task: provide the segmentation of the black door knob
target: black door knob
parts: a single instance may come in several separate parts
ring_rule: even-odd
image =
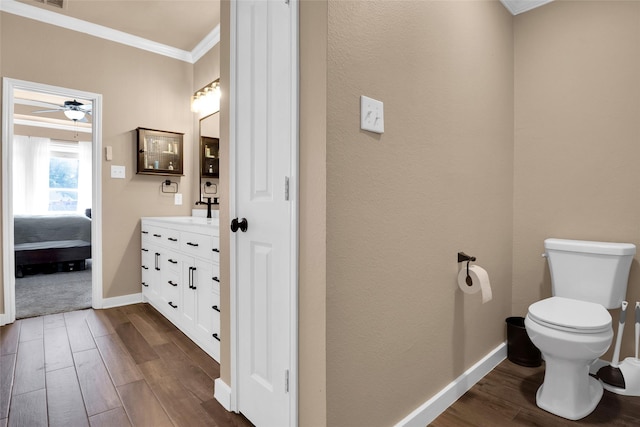
[[[231,221],[231,231],[236,233],[239,228],[242,232],[246,232],[248,228],[248,223],[246,219],[247,218],[242,218],[239,222],[237,218],[236,218]]]

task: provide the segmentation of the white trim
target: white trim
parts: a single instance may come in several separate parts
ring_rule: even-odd
[[[507,347],[506,343],[502,343],[438,393],[415,410],[394,426],[397,427],[423,427],[429,424],[441,414],[481,379],[490,372],[501,362],[507,357]]]
[[[291,162],[290,169],[291,177],[289,182],[291,199],[290,246],[291,250],[290,293],[290,377],[289,382],[290,404],[290,426],[294,427],[298,426],[298,387],[299,345],[298,341],[299,323],[299,210],[299,187],[298,183],[299,171],[299,84],[300,77],[299,64],[299,0],[290,0],[289,4],[292,18],[291,27],[291,44],[290,48],[291,62],[291,128],[290,132],[291,138]]]
[[[510,11],[513,16],[517,15],[531,10],[544,5],[553,1],[554,0],[500,0],[503,5]]]
[[[212,48],[219,43],[220,39],[220,27],[218,24],[207,36],[197,44],[191,52],[191,59],[192,63],[196,62],[200,59]]]
[[[37,7],[13,0],[0,0],[0,11],[75,31],[136,48],[172,58],[193,64],[219,42],[219,25],[200,42],[192,51],[188,51],[170,46],[110,28]]]
[[[8,321],[9,318],[10,317],[5,314],[0,314],[0,326],[3,326],[7,324],[12,323]]]
[[[142,293],[137,293],[135,294],[131,294],[114,297],[102,299],[102,306],[101,308],[105,309],[123,306],[135,304],[144,302]]]
[[[237,1],[230,1],[230,48],[229,79],[229,148],[228,152],[229,160],[229,218],[236,218],[236,155],[235,151],[236,143],[236,118],[237,74],[237,26],[236,22],[237,16]],[[238,291],[235,274],[236,268],[236,234],[230,234],[229,244],[230,276],[230,377],[231,385],[230,389],[229,410],[237,412],[238,392],[238,366],[237,366],[239,342],[237,338],[238,324]]]
[[[214,397],[227,411],[231,411],[231,399],[232,389],[220,378],[214,379]]]
[[[32,127],[37,127],[60,130],[83,133],[92,133],[92,129],[90,128],[79,126],[75,126],[72,124],[58,123],[50,121],[40,120],[32,120],[28,119],[14,118],[14,125],[20,125]]]
[[[102,150],[102,95],[88,92],[13,79],[4,77],[3,81],[2,146],[2,204],[3,255],[4,313],[2,320],[3,324],[15,322],[15,271],[14,238],[13,203],[12,195],[13,179],[13,158],[14,98],[14,90],[19,89],[68,97],[81,98],[92,101],[93,119],[92,145],[93,149],[92,182],[92,222],[91,226],[92,238],[92,308],[102,308],[102,202],[101,198],[102,168],[101,156]]]

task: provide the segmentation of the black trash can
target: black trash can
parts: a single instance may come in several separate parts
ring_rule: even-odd
[[[536,367],[541,365],[541,354],[539,350],[531,341],[526,331],[523,317],[510,317],[506,319],[507,329],[507,356],[510,361],[519,365],[529,367]]]

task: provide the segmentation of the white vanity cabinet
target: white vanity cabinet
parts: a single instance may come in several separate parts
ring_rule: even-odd
[[[180,217],[142,217],[141,228],[142,292],[145,299],[213,358],[219,362],[220,318],[219,297],[219,230],[216,222],[202,218]]]

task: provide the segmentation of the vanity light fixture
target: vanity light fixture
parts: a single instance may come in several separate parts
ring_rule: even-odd
[[[191,98],[191,111],[197,113],[210,114],[220,110],[220,85],[219,78],[196,92]]]

